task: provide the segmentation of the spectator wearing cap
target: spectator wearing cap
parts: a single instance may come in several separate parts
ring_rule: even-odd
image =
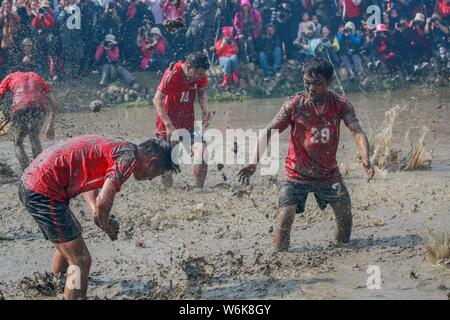
[[[148,70],[153,71],[161,71],[166,69],[168,65],[168,60],[166,56],[166,51],[167,41],[164,37],[160,29],[156,27],[153,27],[141,43],[140,46],[142,57],[140,65],[140,70],[144,71]]]
[[[227,87],[231,78],[236,85],[239,81],[238,70],[239,62],[238,55],[239,51],[237,41],[233,35],[233,31],[234,31],[232,26],[227,26],[222,28],[222,37],[216,42],[215,47],[215,51],[219,59],[219,63],[222,67],[224,71],[224,75],[223,80],[221,84],[222,87]]]
[[[437,11],[433,13],[432,17],[427,18],[425,28],[425,33],[432,44],[433,55],[440,61],[445,68],[447,68],[447,63],[450,67],[450,31],[448,27],[442,23],[442,18],[439,12]]]
[[[271,76],[275,73],[277,77],[281,76],[282,59],[282,55],[281,40],[277,32],[275,25],[271,24],[267,25],[263,34],[261,38],[257,42],[257,50],[258,54],[259,62],[263,70],[265,78],[264,80],[269,80]]]
[[[362,43],[362,39],[361,34],[357,31],[354,23],[350,21],[345,24],[345,25],[340,27],[337,36],[339,43],[340,48],[339,52],[339,56],[343,66],[348,71],[350,78],[354,78],[357,74],[361,79],[364,75],[360,51]]]
[[[239,49],[243,63],[247,63],[255,60],[256,53],[254,45],[255,41],[260,38],[262,27],[262,18],[260,13],[257,9],[253,8],[249,0],[241,0],[241,5],[240,10],[236,14],[234,18],[233,24],[237,34]]]
[[[373,40],[373,45],[376,58],[384,63],[390,72],[394,72],[397,68],[397,57],[395,52],[395,48],[391,34],[391,32],[385,24],[379,24],[374,32],[375,36]]]
[[[95,60],[98,64],[102,66],[102,72],[101,79],[99,84],[102,86],[107,86],[110,82],[115,80],[118,76],[130,86],[135,86],[136,82],[135,77],[126,69],[120,65],[119,60],[120,57],[118,44],[113,34],[107,34],[104,41],[98,45],[97,50],[95,56]]]
[[[416,13],[416,14],[408,29],[408,42],[409,46],[410,56],[414,64],[417,65],[424,61],[426,57],[430,55],[431,49],[430,42],[425,32],[426,19],[424,13]],[[417,70],[417,67],[414,68]]]

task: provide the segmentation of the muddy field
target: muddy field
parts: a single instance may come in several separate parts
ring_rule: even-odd
[[[426,145],[428,151],[433,150],[432,169],[423,171],[393,172],[377,170],[374,180],[368,183],[355,155],[356,149],[346,128],[342,128],[338,159],[353,201],[354,228],[350,245],[338,246],[331,241],[335,222],[332,212],[328,207],[323,213],[317,208],[313,197],[309,197],[305,215],[297,217],[293,227],[291,249],[286,253],[271,255],[272,232],[277,211],[278,183],[287,147],[288,132],[280,137],[281,145],[279,177],[256,176],[252,181],[252,188],[240,190],[236,175],[241,166],[226,165],[222,171],[211,166],[204,191],[192,190],[191,167],[183,166],[172,190],[163,191],[159,179],[141,184],[130,178],[117,198],[113,210],[121,225],[119,240],[112,242],[94,225],[81,198],[72,200],[71,206],[84,228],[84,236],[93,257],[93,264],[87,297],[94,299],[447,299],[450,294],[450,268],[445,267],[446,259],[438,261],[427,254],[426,246],[441,237],[442,246],[448,245],[444,232],[450,233],[450,92],[417,88],[391,93],[354,94],[350,97],[365,128],[372,140],[381,130],[386,111],[397,105],[403,107],[393,124],[393,147],[402,150],[405,156],[420,137],[424,126],[429,129]],[[46,242],[29,214],[22,208],[17,195],[17,182],[0,184],[0,298],[11,299],[60,299],[62,295],[53,295],[55,290],[30,290],[23,280],[35,273],[48,271],[53,251],[50,243]],[[103,109],[98,113],[90,113],[88,109],[65,106],[66,111],[58,116],[56,128],[56,141],[86,133],[125,137],[134,142],[140,142],[152,135],[155,111],[151,107]],[[279,109],[283,100],[260,100],[210,105],[216,113],[212,126],[221,130],[228,128],[262,128]],[[17,172],[18,168],[11,143],[3,137],[0,141],[0,159]],[[367,289],[368,266],[378,266],[381,273],[381,289]]]

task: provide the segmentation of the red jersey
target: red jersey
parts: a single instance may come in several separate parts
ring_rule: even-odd
[[[136,165],[136,156],[137,146],[123,140],[116,140],[94,135],[85,135],[72,138],[59,145],[51,147],[43,151],[30,165],[23,174],[22,179],[23,184],[32,191],[43,195],[54,200],[67,202],[81,193],[102,187],[106,179],[110,178],[119,192],[124,182],[128,179]]]
[[[359,5],[355,5],[353,1],[354,0],[344,0],[344,4],[346,8],[345,16],[346,18],[350,18],[359,17],[361,14],[360,7],[360,3]]]
[[[329,100],[322,114],[318,115],[315,110],[313,103],[309,100],[305,94],[301,93],[288,101],[281,109],[276,118],[284,123],[284,128],[290,125],[291,128],[288,153],[284,171],[284,175],[289,179],[294,179],[315,182],[332,183],[340,181],[341,179],[336,159],[336,154],[339,142],[340,121],[343,120],[347,126],[354,121],[358,121],[355,114],[353,107],[347,99],[331,91],[330,90]]]
[[[199,81],[189,82],[182,68],[183,61],[180,61],[166,69],[158,89],[159,90],[166,95],[163,106],[166,110],[169,117],[176,129],[193,129],[195,120],[194,106],[197,89],[206,87],[208,83],[207,78],[203,76]],[[158,114],[156,117],[156,134],[164,136],[166,131],[165,126]]]
[[[4,78],[0,85],[0,94],[3,99],[5,95],[10,89],[12,96],[12,113],[16,112],[17,110],[32,107],[45,109],[47,108],[45,103],[48,93],[50,93],[50,87],[39,75],[33,72],[15,72]]]

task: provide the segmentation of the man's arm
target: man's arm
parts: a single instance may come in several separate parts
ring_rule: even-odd
[[[368,182],[373,178],[375,172],[373,167],[370,161],[370,145],[367,136],[364,131],[356,115],[353,107],[349,104],[346,112],[344,116],[344,122],[351,132],[361,159],[363,167],[366,172],[368,176]]]
[[[209,126],[211,117],[208,106],[208,97],[205,88],[201,88],[197,90],[198,94],[199,103],[202,111],[202,118],[203,128],[207,128]]]
[[[116,237],[118,230],[118,225],[111,225],[109,220],[110,214],[114,201],[115,196],[117,192],[114,184],[110,178],[107,178],[101,190],[94,190],[84,193],[84,198],[93,216],[96,225],[100,228],[106,233],[112,237]]]
[[[153,103],[157,113],[161,119],[165,126],[166,130],[167,137],[170,138],[170,137],[175,130],[175,127],[169,117],[164,107],[163,102],[163,101],[166,96],[167,95],[162,92],[163,91],[157,90],[155,95],[153,99]]]
[[[50,108],[49,122],[48,126],[46,130],[46,135],[47,139],[54,139],[55,134],[54,129],[55,118],[57,110],[57,103],[55,98],[52,93],[48,93],[48,101],[49,99],[51,110]]]
[[[239,181],[244,184],[249,184],[249,179],[254,173],[262,155],[263,155],[270,141],[272,134],[273,130],[278,130],[279,133],[282,133],[285,129],[289,127],[292,113],[292,100],[288,100],[278,113],[264,129],[262,134],[258,140],[258,142],[252,156],[252,163],[242,169],[238,173]]]

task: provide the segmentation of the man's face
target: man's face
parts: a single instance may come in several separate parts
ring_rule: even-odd
[[[328,28],[327,27],[323,27],[322,30],[323,39],[324,38],[328,38],[329,34],[330,33]]]
[[[133,175],[135,179],[140,181],[145,180],[150,180],[161,175],[167,171],[163,167],[160,162],[156,157],[152,156],[145,156],[143,160],[137,163],[136,167],[133,172]]]
[[[192,81],[197,81],[201,79],[202,77],[206,76],[206,71],[208,70],[201,68],[195,68],[192,66],[188,64],[187,65],[187,74],[188,78]]]
[[[303,75],[305,89],[308,94],[310,98],[315,99],[319,97],[321,97],[328,92],[328,85],[329,85],[331,81],[327,81],[323,75],[312,75],[304,74],[304,77]]]

